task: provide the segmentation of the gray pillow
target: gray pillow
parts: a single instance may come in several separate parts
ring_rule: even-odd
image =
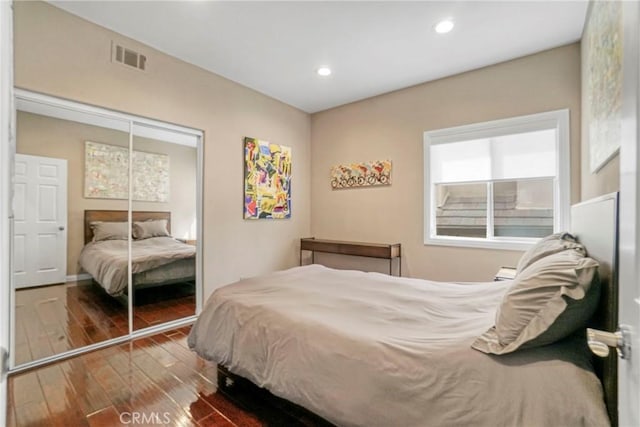
[[[578,251],[584,256],[587,255],[583,245],[577,242],[576,238],[568,232],[559,232],[543,238],[523,254],[517,265],[516,272],[516,276],[522,272],[526,268],[535,262],[547,256],[569,249],[574,249]]]
[[[137,240],[150,238],[155,237],[170,236],[170,235],[167,229],[167,223],[168,223],[166,219],[162,219],[160,220],[150,220],[142,222],[137,221],[133,223],[133,238]]]
[[[473,349],[492,354],[506,354],[521,348],[537,347],[553,343],[586,326],[597,307],[600,293],[600,285],[598,273],[598,264],[595,260],[585,257],[580,250],[568,249],[540,259],[523,270],[514,280],[512,285],[505,295],[496,315],[495,325],[477,339],[472,345]]]
[[[128,240],[129,230],[128,222],[105,222],[98,221],[89,223],[93,233],[93,242],[108,240]]]

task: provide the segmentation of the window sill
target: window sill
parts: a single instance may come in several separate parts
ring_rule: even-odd
[[[440,236],[438,237],[426,237],[424,243],[426,245],[443,246],[462,247],[471,248],[490,249],[503,250],[524,251],[532,247],[540,239],[513,239],[515,240],[497,239],[493,240],[477,238],[449,237]]]

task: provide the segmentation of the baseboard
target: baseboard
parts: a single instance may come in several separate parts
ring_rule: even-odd
[[[66,276],[66,281],[68,282],[72,282],[92,279],[91,275],[87,273],[82,273],[84,274],[70,275]]]

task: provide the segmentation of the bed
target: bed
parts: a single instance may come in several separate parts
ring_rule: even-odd
[[[239,376],[338,425],[345,426],[446,426],[465,425],[491,426],[606,425],[615,424],[615,392],[611,359],[595,368],[582,330],[547,344],[521,348],[505,354],[489,354],[476,350],[478,341],[495,327],[497,311],[506,295],[511,295],[515,281],[465,284],[436,282],[355,271],[340,271],[317,265],[310,265],[243,280],[216,290],[208,300],[189,336],[189,346],[201,356],[224,366],[223,370]],[[615,298],[615,261],[616,227],[593,227],[593,221],[616,223],[617,198],[574,206],[574,234],[595,249],[588,254],[600,263],[600,281],[589,290],[602,294],[592,326],[604,327],[614,316],[611,305]]]
[[[155,212],[133,211],[132,218],[134,225],[140,223],[144,225],[162,225],[162,233],[144,235],[131,241],[132,278],[134,291],[146,288],[195,281],[195,261],[196,247],[171,237],[171,212]],[[79,262],[81,269],[90,274],[96,282],[110,295],[116,297],[126,294],[128,290],[128,240],[129,228],[127,222],[128,212],[117,210],[86,210],[84,220],[85,245],[80,253]],[[111,238],[96,240],[96,224],[117,226],[124,225],[125,234]]]

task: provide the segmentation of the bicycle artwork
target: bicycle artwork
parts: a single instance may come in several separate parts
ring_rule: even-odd
[[[383,160],[381,161],[374,161],[359,163],[354,163],[346,165],[338,165],[333,167],[331,171],[331,188],[336,189],[353,188],[386,185],[391,185],[391,160]]]

